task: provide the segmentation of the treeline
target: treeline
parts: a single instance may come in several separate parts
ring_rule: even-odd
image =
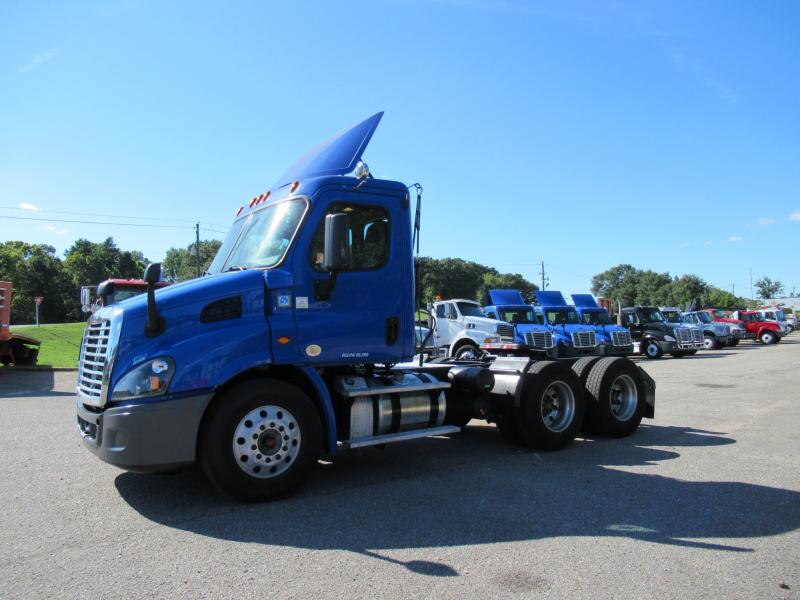
[[[118,248],[111,237],[97,244],[81,238],[66,250],[63,259],[59,258],[54,247],[46,244],[31,244],[20,241],[8,241],[0,243],[0,280],[9,281],[13,283],[13,295],[11,309],[11,324],[33,323],[35,319],[35,296],[41,296],[45,299],[40,308],[40,322],[54,323],[79,321],[85,317],[80,309],[80,288],[84,285],[94,285],[110,277],[140,278],[148,261],[140,251],[124,251]]]
[[[668,273],[660,273],[649,270],[640,270],[628,264],[620,264],[592,277],[591,290],[593,294],[619,302],[624,306],[635,305],[677,306],[682,307],[694,298],[698,298],[705,306],[746,306],[751,302],[744,298],[712,285],[695,275],[672,276]]]
[[[418,291],[418,304],[423,307],[428,302],[434,301],[436,297],[474,299],[481,302],[486,291],[493,288],[510,288],[519,289],[528,302],[535,303],[534,293],[539,289],[536,285],[517,273],[501,273],[495,269],[481,264],[456,258],[435,259],[428,257],[418,257],[415,261]]]

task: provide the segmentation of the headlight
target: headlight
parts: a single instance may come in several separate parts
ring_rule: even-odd
[[[665,335],[664,337],[665,341],[674,342],[677,340],[674,337],[669,335]]]
[[[124,375],[115,387],[112,396],[112,401],[126,400],[136,398],[151,397],[165,394],[174,372],[174,361],[168,357],[160,357],[149,360],[133,369]]]
[[[496,343],[500,341],[500,338],[498,337],[486,337],[483,343]]]

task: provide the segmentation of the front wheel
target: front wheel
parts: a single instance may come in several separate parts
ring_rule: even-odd
[[[777,337],[772,331],[766,330],[759,334],[759,339],[762,344],[767,345],[777,343]]]
[[[715,337],[711,335],[706,335],[704,339],[703,345],[705,350],[716,350],[720,346]]]
[[[298,388],[280,380],[262,379],[242,383],[224,392],[211,407],[204,421],[200,436],[199,459],[205,474],[215,486],[240,501],[251,502],[265,501],[291,493],[300,485],[317,460],[321,447],[321,426],[319,416],[311,400]]]
[[[654,340],[651,339],[644,342],[644,352],[645,356],[649,359],[658,359],[662,357],[663,351],[660,345]]]
[[[476,345],[469,343],[463,345],[456,349],[454,353],[454,357],[460,360],[478,360],[480,357],[480,352]]]

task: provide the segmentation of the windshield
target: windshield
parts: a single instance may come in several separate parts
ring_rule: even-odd
[[[479,305],[473,303],[467,302],[457,302],[458,309],[463,316],[474,317],[482,317],[484,316]]]
[[[682,323],[682,321],[680,313],[676,311],[662,311],[662,315],[663,314],[667,322],[674,323]]]
[[[539,323],[532,310],[518,309],[501,309],[499,312],[500,319],[513,324],[520,323]]]
[[[593,325],[600,325],[613,324],[614,322],[610,315],[609,315],[607,311],[599,311],[595,312],[584,312],[582,316],[583,323]]]
[[[695,313],[698,319],[703,323],[710,323],[713,321],[712,320],[709,314],[705,312],[701,312],[699,313]]]
[[[573,309],[548,309],[544,311],[547,322],[551,324],[580,324],[580,321],[575,310]]]
[[[648,322],[664,322],[665,320],[664,316],[659,309],[653,308],[648,308],[646,307],[641,309],[643,317],[643,321]]]
[[[112,294],[110,296],[107,301],[107,305],[120,302],[127,299],[137,296],[146,292],[145,288],[138,289],[134,288],[132,289],[118,289]]]
[[[716,309],[714,312],[714,316],[717,318],[728,318],[727,316],[722,310]]]
[[[287,250],[307,206],[306,201],[301,198],[277,203],[250,214],[244,219],[235,223],[217,254],[208,271],[212,273],[229,270],[252,268],[268,268],[276,265],[281,261]]]

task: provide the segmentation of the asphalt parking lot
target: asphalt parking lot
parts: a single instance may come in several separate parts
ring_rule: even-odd
[[[658,381],[656,420],[646,421],[635,435],[623,440],[581,439],[565,450],[549,454],[520,450],[504,443],[494,427],[474,421],[465,433],[341,455],[334,464],[320,463],[309,484],[290,499],[262,505],[240,505],[216,493],[196,470],[169,476],[127,473],[102,463],[82,447],[75,425],[73,373],[0,372],[0,540],[0,597],[282,597],[371,597],[800,598],[800,335],[794,333],[775,347],[750,344],[682,359],[636,360]]]

